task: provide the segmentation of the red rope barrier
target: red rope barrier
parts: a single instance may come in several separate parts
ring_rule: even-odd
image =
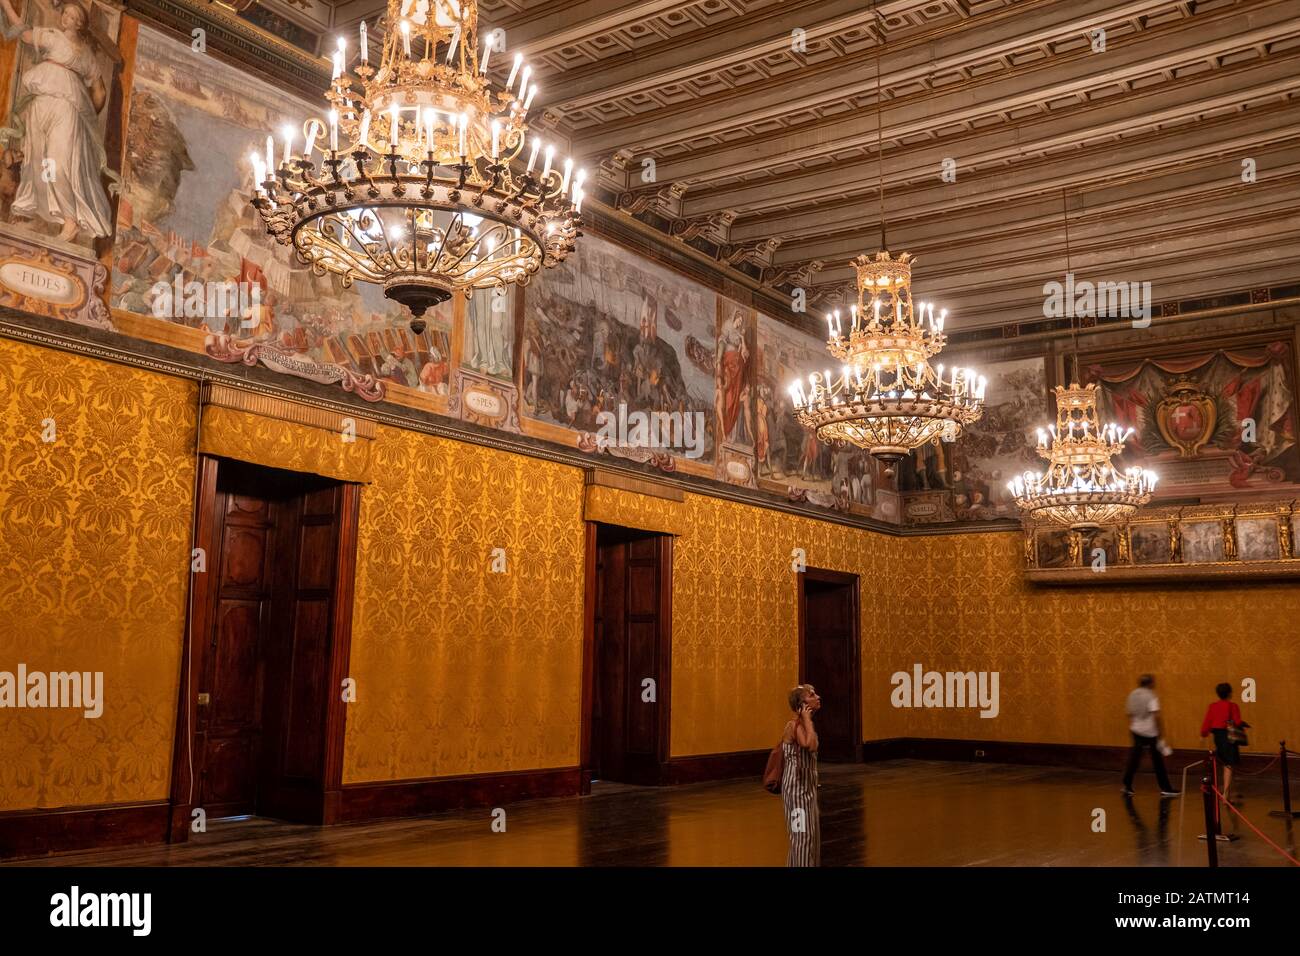
[[[1249,772],[1239,770],[1235,772],[1241,776],[1255,776],[1263,773],[1279,762],[1281,758],[1280,752],[1269,764],[1257,771]]]
[[[1214,792],[1232,812],[1236,814],[1252,831],[1296,866],[1300,867],[1300,860],[1296,859],[1262,833],[1234,806],[1218,790],[1216,785],[1212,783],[1211,788]],[[1214,839],[1213,833],[1207,838]]]

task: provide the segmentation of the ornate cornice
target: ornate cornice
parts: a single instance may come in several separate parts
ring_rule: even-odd
[[[195,28],[204,29],[206,49],[222,59],[313,98],[318,98],[330,82],[330,71],[327,59],[314,56],[241,18],[233,8],[222,3],[193,0],[125,0],[126,11],[147,23],[191,43]]]

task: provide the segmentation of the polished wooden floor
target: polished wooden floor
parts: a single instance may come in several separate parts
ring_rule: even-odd
[[[460,866],[783,866],[786,850],[780,799],[764,792],[755,779],[740,779],[669,788],[642,788],[596,784],[592,796],[532,801],[506,807],[506,833],[493,833],[489,809],[378,823],[320,828],[256,819],[219,821],[187,844],[61,855],[18,865]],[[1152,776],[1141,774],[1135,799],[1123,799],[1117,774],[1041,767],[901,760],[859,765],[822,765],[823,866],[1205,866],[1202,810],[1198,787],[1182,799],[1160,800]],[[1281,806],[1276,775],[1243,780],[1240,809],[1272,840],[1296,856],[1294,825],[1267,812]],[[1287,861],[1245,828],[1225,819],[1225,831],[1242,835],[1236,842],[1218,844],[1222,866],[1287,866]],[[1106,832],[1092,831],[1095,808],[1106,810]]]

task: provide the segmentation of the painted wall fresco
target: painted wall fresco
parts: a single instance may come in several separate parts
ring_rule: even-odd
[[[845,447],[834,447],[820,441],[797,421],[788,391],[789,383],[825,366],[828,357],[824,342],[761,314],[757,324],[758,357],[755,384],[755,456],[758,487],[809,503],[876,516],[884,520],[897,520],[897,503],[891,491],[883,491],[879,465],[864,453]]]
[[[951,448],[953,507],[958,521],[1018,516],[1017,507],[1006,488],[1013,476],[1027,470],[1042,471],[1045,463],[1036,451],[1036,431],[1047,423],[1050,406],[1044,357],[988,364],[980,368],[988,383],[984,413]]]
[[[1181,347],[1153,355],[1092,357],[1086,364],[1084,378],[1100,383],[1107,415],[1135,431],[1124,459],[1152,467],[1160,477],[1156,498],[1269,496],[1279,497],[1300,491],[1300,450],[1297,446],[1296,386],[1293,338]]]
[[[120,103],[123,57],[118,45],[122,22],[121,9],[91,0],[64,3],[57,0],[0,0],[4,23],[5,121],[0,131],[0,219],[10,231],[89,250],[113,233],[112,194],[117,193],[119,177],[107,146],[120,142],[121,125],[112,108],[115,98]]]
[[[402,311],[374,286],[360,284],[346,289],[334,275],[317,277],[293,259],[292,250],[270,240],[246,197],[251,193],[250,151],[260,148],[267,131],[299,126],[317,110],[271,86],[148,29],[141,29],[129,115],[123,189],[113,254],[112,308],[162,318],[212,333],[207,351],[221,358],[239,359],[252,346],[262,346],[262,357],[340,368],[377,383],[394,383],[445,397],[450,389],[452,303],[440,305],[424,334],[414,336]],[[237,308],[218,312],[189,307],[184,294],[190,283],[236,282],[244,289],[258,288],[257,303],[241,298]]]
[[[321,109],[154,31],[97,0],[0,0],[0,107],[0,261],[20,260],[21,269],[0,269],[0,301],[11,306],[328,384],[470,423],[556,442],[602,459],[622,458],[672,472],[757,489],[784,500],[911,524],[1015,517],[1005,484],[1017,470],[1040,467],[1029,436],[1050,415],[1044,356],[979,364],[989,379],[985,417],[955,444],[935,443],[900,463],[894,478],[858,450],[825,446],[796,423],[785,387],[792,378],[826,366],[825,343],[597,235],[588,234],[570,260],[499,299],[486,292],[433,309],[427,332],[414,336],[404,313],[372,286],[344,287],[332,277],[315,277],[268,237],[246,199],[252,184],[248,156],[272,130],[301,123]],[[1219,498],[1283,496],[1300,493],[1293,332],[1266,334],[1223,328],[1201,345],[1181,344],[1136,357],[1118,350],[1084,357],[1086,374],[1104,385],[1107,414],[1138,429],[1130,460],[1145,460],[1161,473],[1161,496]],[[186,289],[204,282],[258,290],[258,300],[222,314],[189,306]],[[36,133],[46,113],[56,120],[70,101],[78,105],[71,139],[47,142]],[[659,414],[640,442],[631,421],[614,437],[600,431],[603,415]],[[37,175],[49,158],[72,171],[56,188]],[[699,423],[694,440],[681,433],[686,419]]]
[[[564,262],[536,278],[524,292],[524,346],[521,378],[526,431],[592,451],[600,450],[640,460],[652,460],[684,471],[709,474],[716,455],[715,380],[717,357],[717,296],[707,288],[645,261],[598,237],[585,236],[577,252]],[[642,448],[597,446],[598,417],[602,411],[617,412],[621,406],[629,412],[661,412],[703,416],[704,430],[698,456],[659,439]]]
[[[898,488],[903,495],[906,520],[911,523],[1017,518],[1017,509],[1005,486],[1012,476],[1026,470],[1041,471],[1044,463],[1035,451],[1036,430],[1046,424],[1052,411],[1046,381],[1046,359],[1040,356],[1001,362],[979,362],[978,369],[987,379],[986,403],[982,418],[964,430],[960,439],[950,444],[937,440],[899,463]]]

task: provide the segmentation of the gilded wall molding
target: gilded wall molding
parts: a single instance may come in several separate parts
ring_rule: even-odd
[[[1099,585],[1151,581],[1270,579],[1300,577],[1300,555],[1295,547],[1297,504],[1293,499],[1227,504],[1146,507],[1125,525],[1083,532],[1037,524],[1024,528],[1023,560],[1026,581],[1047,584]]]
[[[316,407],[292,400],[260,394],[218,382],[206,381],[201,384],[200,396],[203,405],[221,407],[258,416],[321,429],[337,433],[349,433],[358,439],[373,440],[377,432],[377,424],[372,420]]]

